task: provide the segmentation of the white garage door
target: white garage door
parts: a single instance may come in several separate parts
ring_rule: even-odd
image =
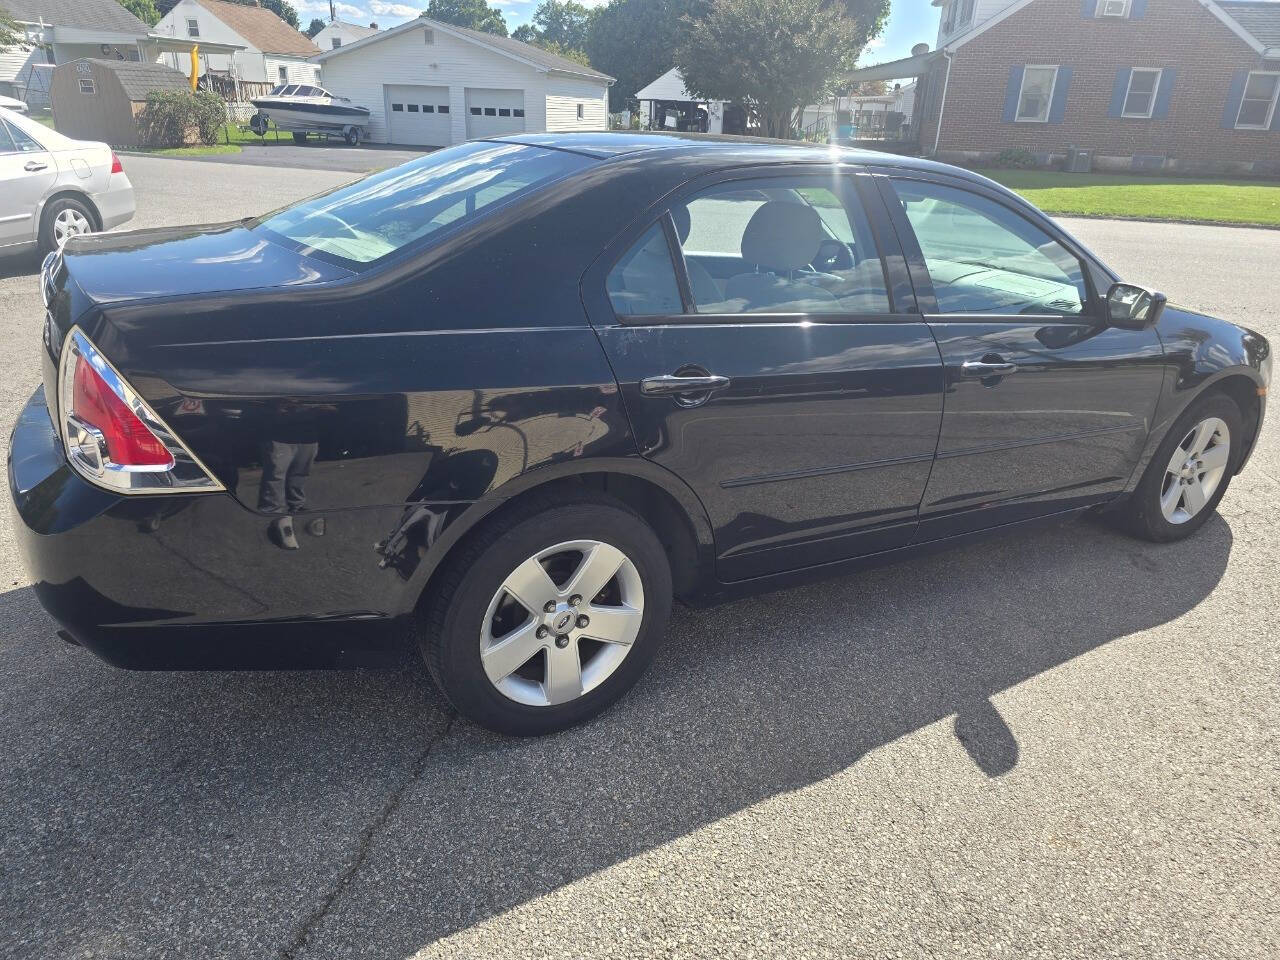
[[[446,146],[452,142],[449,106],[449,90],[446,86],[384,85],[390,143],[413,145]]]
[[[468,139],[506,135],[525,131],[525,106],[523,90],[503,89],[467,88],[465,92],[467,112],[466,129]]]

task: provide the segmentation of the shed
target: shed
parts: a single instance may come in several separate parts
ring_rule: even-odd
[[[58,66],[53,72],[51,95],[56,129],[64,135],[78,139],[101,141],[120,147],[138,146],[140,138],[136,117],[152,90],[189,90],[189,82],[183,74],[163,64],[132,61],[114,61],[95,59],[81,59]]]

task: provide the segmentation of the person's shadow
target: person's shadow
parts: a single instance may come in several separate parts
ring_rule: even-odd
[[[315,673],[151,674],[117,671],[55,641],[27,589],[0,596],[3,623],[29,623],[0,648],[0,735],[5,763],[0,789],[7,880],[0,884],[0,925],[38,938],[43,955],[71,954],[108,928],[123,952],[180,952],[185,956],[264,955],[264,942],[292,955],[406,956],[435,941],[765,800],[843,772],[870,752],[938,721],[952,719],[955,745],[989,778],[1004,775],[1019,763],[1019,733],[997,711],[1000,692],[1115,640],[1174,620],[1196,606],[1221,579],[1232,547],[1231,529],[1217,516],[1190,542],[1159,547],[1136,543],[1092,522],[1016,537],[702,611],[678,608],[658,658],[636,689],[598,720],[554,736],[526,741],[497,736],[454,717],[420,669]],[[163,890],[165,924],[153,916],[156,890]]]

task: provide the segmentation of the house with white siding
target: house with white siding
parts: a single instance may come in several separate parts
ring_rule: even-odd
[[[312,41],[267,9],[216,0],[180,0],[154,27],[153,34],[207,45],[234,44],[244,48],[232,54],[201,54],[200,60],[205,70],[235,85],[242,98],[256,95],[280,83],[314,83],[319,81],[320,68],[309,59],[320,51]],[[191,68],[190,57],[179,53],[166,53],[162,58],[189,77]]]
[[[371,110],[367,133],[370,141],[411,145],[444,146],[476,138],[523,132],[607,130],[607,91],[614,78],[576,62],[519,41],[421,18],[322,53],[312,59],[323,66],[324,88]]]
[[[350,44],[378,33],[377,27],[367,27],[336,19],[330,22],[320,31],[311,38],[313,43],[322,51],[336,49],[344,44]]]

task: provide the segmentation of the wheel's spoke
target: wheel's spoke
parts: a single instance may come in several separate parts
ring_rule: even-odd
[[[1229,454],[1229,445],[1225,443],[1220,443],[1205,450],[1199,458],[1205,470],[1221,468],[1227,465]]]
[[[550,704],[560,704],[578,697],[582,691],[581,667],[576,643],[571,643],[566,648],[560,648],[553,646],[549,647],[546,658],[546,675],[544,685],[544,692]]]
[[[1161,495],[1161,505],[1162,511],[1166,519],[1170,519],[1176,509],[1181,498],[1184,487],[1180,484],[1176,476],[1168,489]]]
[[[1213,436],[1216,428],[1216,420],[1211,419],[1203,421],[1196,427],[1195,435],[1190,448],[1191,452],[1196,455],[1200,454],[1205,450]]]
[[[627,645],[631,644],[637,635],[642,621],[642,613],[634,608],[625,606],[592,606],[585,609],[589,619],[589,625],[582,629],[582,636],[609,643]]]
[[[526,663],[537,654],[542,645],[536,634],[538,624],[536,620],[530,620],[526,624],[502,638],[495,644],[481,651],[482,664],[489,679],[495,684],[500,682]]]
[[[503,583],[502,588],[530,612],[536,615],[542,612],[544,604],[556,598],[558,592],[554,583],[536,558],[530,558],[524,562],[511,573]]]
[[[563,593],[581,595],[587,603],[603,589],[619,570],[626,558],[620,551],[608,544],[597,543],[583,553],[582,560],[564,588]]]
[[[1193,516],[1203,508],[1207,499],[1203,486],[1199,480],[1194,480],[1184,487],[1184,495],[1185,505],[1188,513]]]

